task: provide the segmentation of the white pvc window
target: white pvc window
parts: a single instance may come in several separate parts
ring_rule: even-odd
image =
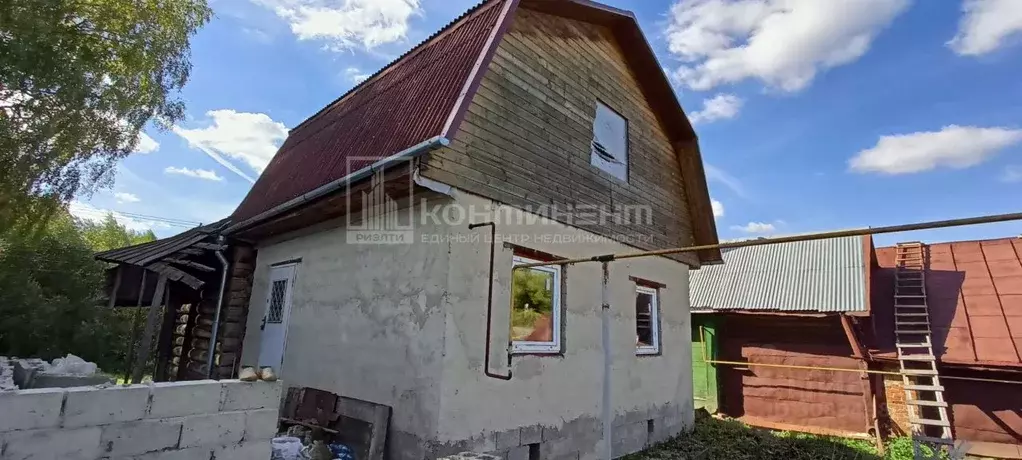
[[[658,289],[645,286],[636,286],[636,354],[658,354],[660,350],[659,295]]]
[[[628,182],[628,143],[627,138],[628,124],[626,119],[609,107],[597,101],[593,130],[593,139],[591,143],[591,164],[619,179]]]
[[[561,353],[561,267],[556,265],[523,269],[513,271],[511,295],[512,304],[510,332],[512,341],[512,351],[520,353]],[[513,260],[515,265],[542,262],[537,260],[516,256]]]

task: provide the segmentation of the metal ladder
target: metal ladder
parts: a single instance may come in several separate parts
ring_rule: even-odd
[[[905,394],[905,401],[908,406],[909,421],[912,426],[913,449],[915,459],[937,458],[944,445],[952,452],[954,445],[948,413],[948,405],[943,396],[944,387],[940,383],[936,358],[933,351],[925,284],[926,249],[921,242],[899,243],[896,249],[895,322],[896,345]],[[934,456],[928,458],[922,449],[923,444],[930,446]]]

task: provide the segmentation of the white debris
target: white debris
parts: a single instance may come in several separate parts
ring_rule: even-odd
[[[272,453],[271,460],[304,460],[308,458],[303,451],[303,445],[300,439],[295,437],[276,437],[271,440]]]
[[[42,372],[49,374],[73,375],[78,376],[91,376],[96,374],[98,368],[96,364],[85,360],[75,355],[69,353],[65,358],[56,358],[48,368]]]

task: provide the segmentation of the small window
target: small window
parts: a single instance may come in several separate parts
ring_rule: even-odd
[[[596,111],[593,128],[593,139],[591,145],[591,164],[619,179],[627,182],[628,164],[627,120],[619,114],[602,103],[597,102]]]
[[[645,286],[636,286],[636,354],[658,354],[660,350],[659,329],[660,329],[658,313],[659,309],[659,293],[657,289]]]
[[[561,278],[561,266],[549,266],[528,268],[513,271],[512,291],[511,334],[513,351],[524,353],[561,353],[561,298],[560,294]],[[514,256],[514,265],[541,262],[537,260],[519,256]]]

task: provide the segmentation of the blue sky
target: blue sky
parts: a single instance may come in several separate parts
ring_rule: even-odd
[[[634,11],[700,135],[721,238],[798,233],[1022,211],[1022,2],[1015,0],[672,0],[606,0],[607,4]],[[285,137],[286,131],[475,4],[464,0],[210,0],[216,16],[192,41],[193,76],[183,92],[188,117],[172,130],[146,129],[151,141],[121,163],[114,188],[74,202],[71,210],[86,218],[114,210],[121,221],[166,236],[230,214]],[[941,241],[1022,235],[1022,223],[1010,223],[878,237],[879,244],[910,240]]]

